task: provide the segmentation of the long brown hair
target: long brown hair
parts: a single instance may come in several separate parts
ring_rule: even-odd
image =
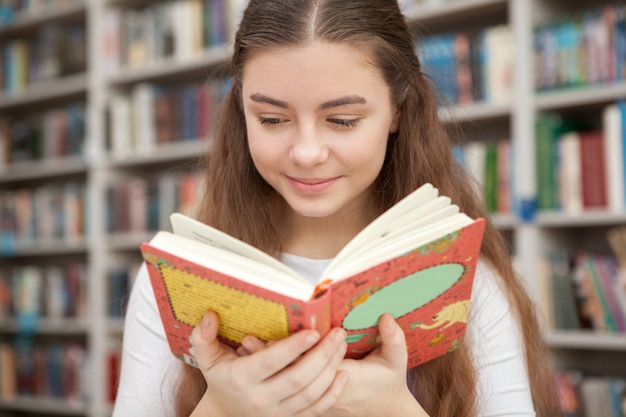
[[[372,66],[380,69],[389,87],[393,103],[401,109],[399,131],[390,136],[385,162],[376,183],[376,207],[382,212],[424,183],[430,182],[457,204],[471,217],[488,217],[480,198],[473,192],[475,188],[453,156],[450,140],[438,117],[438,101],[429,79],[422,71],[414,49],[414,41],[395,0],[250,0],[235,38],[231,67],[232,85],[217,116],[212,148],[206,162],[206,191],[199,206],[198,218],[272,254],[279,254],[283,246],[277,215],[281,200],[256,171],[248,150],[241,94],[243,68],[253,53],[270,48],[299,45],[316,41],[346,43],[364,48]],[[525,344],[531,388],[537,415],[541,417],[557,416],[559,411],[546,348],[543,343],[531,300],[513,271],[507,247],[498,231],[488,222],[481,255],[498,273],[518,321]],[[433,417],[475,416],[477,408],[476,373],[468,347],[464,346],[454,352],[408,371],[408,382],[424,409]],[[177,416],[188,416],[196,405],[206,388],[202,375],[194,368],[186,366],[177,394]]]

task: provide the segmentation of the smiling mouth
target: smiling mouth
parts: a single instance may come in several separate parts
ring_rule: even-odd
[[[336,183],[340,177],[326,178],[316,178],[310,179],[296,178],[287,176],[287,178],[294,188],[302,192],[311,192],[318,193],[326,190]]]

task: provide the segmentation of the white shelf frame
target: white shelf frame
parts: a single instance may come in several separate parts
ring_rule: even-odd
[[[51,22],[57,22],[72,19],[78,19],[86,13],[87,7],[84,0],[71,4],[58,7],[43,7],[39,10],[33,11],[22,12],[16,15],[14,19],[8,24],[0,25],[0,38],[35,29],[39,26]]]
[[[38,102],[57,99],[79,95],[87,93],[88,83],[88,79],[87,74],[83,73],[66,76],[61,78],[43,81],[26,86],[23,90],[11,94],[5,93],[0,93],[0,111],[22,106],[37,104]]]

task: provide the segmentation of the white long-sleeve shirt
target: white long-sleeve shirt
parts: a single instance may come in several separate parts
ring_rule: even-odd
[[[471,345],[478,373],[478,397],[479,417],[530,417],[535,415],[525,363],[523,348],[518,326],[512,314],[506,297],[498,284],[498,278],[486,263],[480,262],[475,277],[465,342]],[[181,362],[170,353],[145,265],[140,270],[133,286],[126,315],[123,342],[121,377],[113,417],[132,417],[136,416],[169,417],[174,415],[173,402],[174,388],[180,375]],[[314,283],[330,260],[314,260],[286,254],[282,261]]]

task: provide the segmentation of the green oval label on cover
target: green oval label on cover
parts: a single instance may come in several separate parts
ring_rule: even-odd
[[[385,313],[391,313],[396,319],[428,303],[443,293],[461,278],[464,271],[464,266],[456,263],[450,263],[435,266],[417,272],[390,284],[369,297],[366,301],[358,305],[346,315],[342,324],[345,329],[350,330],[365,329],[376,325],[380,316]]]

